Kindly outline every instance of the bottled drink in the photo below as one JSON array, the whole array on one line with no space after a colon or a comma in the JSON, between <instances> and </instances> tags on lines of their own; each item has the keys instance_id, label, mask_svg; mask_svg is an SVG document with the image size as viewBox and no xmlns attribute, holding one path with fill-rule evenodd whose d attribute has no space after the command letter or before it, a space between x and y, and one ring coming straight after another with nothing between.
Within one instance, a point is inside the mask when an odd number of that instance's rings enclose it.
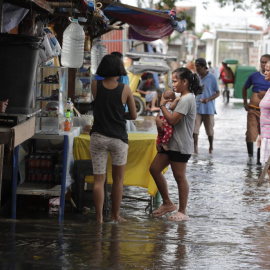
<instances>
[{"instance_id":1,"label":"bottled drink","mask_svg":"<svg viewBox=\"0 0 270 270\"><path fill-rule=\"evenodd\" d=\"M35 168L35 158L33 154L31 154L29 159L28 162L28 169L30 170L34 168Z\"/></svg>"},{"instance_id":2,"label":"bottled drink","mask_svg":"<svg viewBox=\"0 0 270 270\"><path fill-rule=\"evenodd\" d=\"M62 66L66 67L75 68L79 68L83 65L84 49L85 33L83 29L79 24L77 19L73 19L70 24L65 30L63 36L63 40L61 56L61 62Z\"/></svg>"},{"instance_id":3,"label":"bottled drink","mask_svg":"<svg viewBox=\"0 0 270 270\"><path fill-rule=\"evenodd\" d=\"M54 176L54 183L59 184L60 183L59 178L60 171L59 170L59 166L60 165L56 164L54 170L54 174L53 172Z\"/></svg>"},{"instance_id":4,"label":"bottled drink","mask_svg":"<svg viewBox=\"0 0 270 270\"><path fill-rule=\"evenodd\" d=\"M86 32L85 30L85 39L84 50L86 51L90 51L90 37L87 30Z\"/></svg>"},{"instance_id":5,"label":"bottled drink","mask_svg":"<svg viewBox=\"0 0 270 270\"><path fill-rule=\"evenodd\" d=\"M71 129L71 118L68 118L68 116L65 120L64 125L64 131L70 131Z\"/></svg>"},{"instance_id":6,"label":"bottled drink","mask_svg":"<svg viewBox=\"0 0 270 270\"><path fill-rule=\"evenodd\" d=\"M53 161L52 156L48 155L47 157L46 164L46 168L49 170L51 170L53 166Z\"/></svg>"},{"instance_id":7,"label":"bottled drink","mask_svg":"<svg viewBox=\"0 0 270 270\"><path fill-rule=\"evenodd\" d=\"M101 38L98 38L94 40L94 44L91 50L91 74L96 74L96 71L103 57L107 54L107 50L106 46L102 43Z\"/></svg>"},{"instance_id":8,"label":"bottled drink","mask_svg":"<svg viewBox=\"0 0 270 270\"><path fill-rule=\"evenodd\" d=\"M34 182L35 180L35 172L32 168L30 171L29 169L28 176L28 182Z\"/></svg>"},{"instance_id":9,"label":"bottled drink","mask_svg":"<svg viewBox=\"0 0 270 270\"><path fill-rule=\"evenodd\" d=\"M73 116L73 104L71 100L71 98L68 98L66 103L65 106L65 117L72 118Z\"/></svg>"},{"instance_id":10,"label":"bottled drink","mask_svg":"<svg viewBox=\"0 0 270 270\"><path fill-rule=\"evenodd\" d=\"M46 168L46 156L44 155L42 155L40 161L40 168L42 169Z\"/></svg>"},{"instance_id":11,"label":"bottled drink","mask_svg":"<svg viewBox=\"0 0 270 270\"><path fill-rule=\"evenodd\" d=\"M38 169L40 168L41 158L42 157L38 154L36 154L35 157L35 168Z\"/></svg>"}]
</instances>

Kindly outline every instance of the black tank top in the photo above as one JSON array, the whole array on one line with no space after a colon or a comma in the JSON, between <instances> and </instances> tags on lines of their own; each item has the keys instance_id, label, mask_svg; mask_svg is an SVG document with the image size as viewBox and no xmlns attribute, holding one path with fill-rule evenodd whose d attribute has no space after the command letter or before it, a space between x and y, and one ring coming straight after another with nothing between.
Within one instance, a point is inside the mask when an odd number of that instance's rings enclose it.
<instances>
[{"instance_id":1,"label":"black tank top","mask_svg":"<svg viewBox=\"0 0 270 270\"><path fill-rule=\"evenodd\" d=\"M91 130L91 135L94 131L106 136L114 138L118 138L127 143L128 143L128 137L126 129L126 120L124 117L125 113L125 109L122 102L122 94L124 87L123 83L119 82L117 87L114 89L108 89L104 87L102 82L100 79L97 83L97 91L96 98L94 101L93 116L94 114L94 123Z\"/></svg>"}]
</instances>

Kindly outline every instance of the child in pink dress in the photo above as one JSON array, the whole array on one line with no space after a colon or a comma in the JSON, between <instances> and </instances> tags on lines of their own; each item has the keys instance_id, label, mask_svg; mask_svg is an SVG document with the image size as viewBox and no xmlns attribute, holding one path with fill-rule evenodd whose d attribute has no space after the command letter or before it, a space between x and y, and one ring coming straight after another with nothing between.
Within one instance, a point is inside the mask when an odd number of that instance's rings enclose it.
<instances>
[{"instance_id":1,"label":"child in pink dress","mask_svg":"<svg viewBox=\"0 0 270 270\"><path fill-rule=\"evenodd\" d=\"M167 145L173 133L173 126L171 126L163 115L161 108L159 114L159 115L162 120L164 123L163 127L163 131L158 131L158 134L156 142L157 151L159 152L163 149L162 148L166 151L168 151L168 147ZM167 109L171 112L173 111L177 104L180 99L180 97L177 97L176 99L175 93L171 90L166 90L163 94L164 98L172 101L168 103L165 105Z\"/></svg>"}]
</instances>

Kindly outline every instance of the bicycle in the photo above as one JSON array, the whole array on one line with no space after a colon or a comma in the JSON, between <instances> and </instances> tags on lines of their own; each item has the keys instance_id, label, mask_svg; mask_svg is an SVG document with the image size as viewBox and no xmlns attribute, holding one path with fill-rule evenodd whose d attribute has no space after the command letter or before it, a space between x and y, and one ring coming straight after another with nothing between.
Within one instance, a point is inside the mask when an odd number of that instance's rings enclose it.
<instances>
[{"instance_id":1,"label":"bicycle","mask_svg":"<svg viewBox=\"0 0 270 270\"><path fill-rule=\"evenodd\" d=\"M227 83L226 85L225 83L225 87L222 93L223 97L223 102L225 103L229 103L230 95L230 90Z\"/></svg>"}]
</instances>

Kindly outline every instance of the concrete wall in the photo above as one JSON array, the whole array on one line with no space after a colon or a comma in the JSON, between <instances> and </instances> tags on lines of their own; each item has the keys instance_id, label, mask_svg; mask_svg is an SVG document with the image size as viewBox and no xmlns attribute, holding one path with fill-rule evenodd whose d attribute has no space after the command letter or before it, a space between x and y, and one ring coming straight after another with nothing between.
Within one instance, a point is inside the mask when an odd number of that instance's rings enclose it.
<instances>
[{"instance_id":1,"label":"concrete wall","mask_svg":"<svg viewBox=\"0 0 270 270\"><path fill-rule=\"evenodd\" d=\"M240 65L244 65L249 66L249 47L258 47L262 39L262 32L248 29L248 30L223 29L216 29L214 30L216 38L214 39L206 39L206 60L212 62L213 66L220 67L221 65L221 61L227 58L234 58L238 59Z\"/></svg>"}]
</instances>

